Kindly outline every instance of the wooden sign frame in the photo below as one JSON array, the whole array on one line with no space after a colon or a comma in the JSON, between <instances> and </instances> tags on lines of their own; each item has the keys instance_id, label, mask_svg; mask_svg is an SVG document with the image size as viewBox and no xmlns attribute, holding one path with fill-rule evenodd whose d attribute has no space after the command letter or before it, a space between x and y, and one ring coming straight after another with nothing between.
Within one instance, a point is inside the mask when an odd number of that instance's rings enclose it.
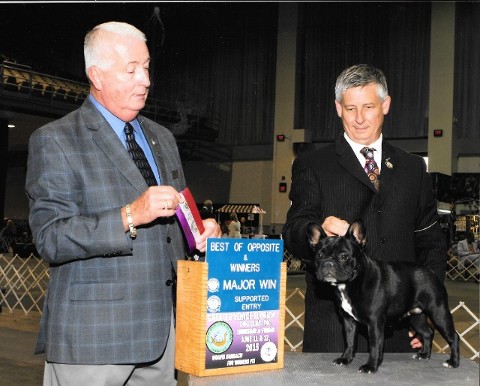
<instances>
[{"instance_id":1,"label":"wooden sign frame","mask_svg":"<svg viewBox=\"0 0 480 386\"><path fill-rule=\"evenodd\" d=\"M280 295L278 330L278 353L276 362L210 369L206 369L206 331L208 263L195 261L178 261L177 274L177 299L176 322L176 340L175 367L180 371L200 377L207 376L242 373L266 370L280 369L284 367L284 348L286 279L287 271L285 262L280 263Z\"/></svg>"}]
</instances>

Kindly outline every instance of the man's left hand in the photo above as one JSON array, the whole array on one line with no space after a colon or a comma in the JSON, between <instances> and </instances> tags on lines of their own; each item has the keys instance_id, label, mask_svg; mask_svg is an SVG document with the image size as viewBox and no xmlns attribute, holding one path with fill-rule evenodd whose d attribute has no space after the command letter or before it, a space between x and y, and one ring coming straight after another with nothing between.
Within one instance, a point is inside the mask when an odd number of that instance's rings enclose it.
<instances>
[{"instance_id":1,"label":"man's left hand","mask_svg":"<svg viewBox=\"0 0 480 386\"><path fill-rule=\"evenodd\" d=\"M200 236L196 244L196 249L201 252L204 252L206 249L206 240L209 238L221 238L222 234L219 224L212 218L202 220L205 230Z\"/></svg>"}]
</instances>

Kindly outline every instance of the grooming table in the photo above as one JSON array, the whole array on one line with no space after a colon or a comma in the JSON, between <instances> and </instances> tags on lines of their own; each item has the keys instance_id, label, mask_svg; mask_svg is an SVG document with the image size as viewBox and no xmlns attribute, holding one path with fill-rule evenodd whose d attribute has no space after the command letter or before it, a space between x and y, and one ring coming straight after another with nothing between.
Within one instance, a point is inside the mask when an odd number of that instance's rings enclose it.
<instances>
[{"instance_id":1,"label":"grooming table","mask_svg":"<svg viewBox=\"0 0 480 386\"><path fill-rule=\"evenodd\" d=\"M445 354L432 354L431 359L427 361L420 361L412 358L413 353L385 353L383 362L376 374L365 374L357 372L358 368L366 362L368 357L368 353L357 353L352 363L347 366L334 366L331 361L341 354L329 353L295 353L287 352L285 356L284 368L279 370L273 370L227 375L199 377L187 374L188 386L214 385L225 386L237 386L268 385L277 386L281 385L296 386L325 385L400 385L460 385L464 386L471 385L478 386L479 378L479 365L475 362L465 358L461 358L460 366L456 369L445 368L441 364L449 357Z\"/></svg>"}]
</instances>

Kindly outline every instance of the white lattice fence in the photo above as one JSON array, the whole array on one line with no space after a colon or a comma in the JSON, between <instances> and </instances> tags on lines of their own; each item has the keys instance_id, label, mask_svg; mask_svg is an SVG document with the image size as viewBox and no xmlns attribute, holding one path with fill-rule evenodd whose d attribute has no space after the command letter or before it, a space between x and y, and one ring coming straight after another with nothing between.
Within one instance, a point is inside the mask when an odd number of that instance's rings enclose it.
<instances>
[{"instance_id":1,"label":"white lattice fence","mask_svg":"<svg viewBox=\"0 0 480 386\"><path fill-rule=\"evenodd\" d=\"M299 259L297 258L291 253L287 250L285 250L283 258L286 263L287 267L287 270L289 273L300 272L304 271L305 267L304 263Z\"/></svg>"},{"instance_id":2,"label":"white lattice fence","mask_svg":"<svg viewBox=\"0 0 480 386\"><path fill-rule=\"evenodd\" d=\"M462 301L457 306L451 310L456 325L457 331L460 337L462 344L462 348L467 349L468 352L474 354L469 358L472 360L479 359L479 341L480 321L479 316L474 314ZM448 354L449 347L447 343L440 337L436 338L433 343L433 344L439 353L447 352ZM459 321L460 316L462 316L462 320L465 320L465 315L474 322L471 324ZM464 325L466 324L462 332L459 331L459 327Z\"/></svg>"},{"instance_id":3,"label":"white lattice fence","mask_svg":"<svg viewBox=\"0 0 480 386\"><path fill-rule=\"evenodd\" d=\"M478 269L474 262L469 261L459 262L457 258L454 258L449 260L447 265L446 276L448 279L460 281L473 281L480 282L479 267Z\"/></svg>"},{"instance_id":4,"label":"white lattice fence","mask_svg":"<svg viewBox=\"0 0 480 386\"><path fill-rule=\"evenodd\" d=\"M37 311L41 313L44 299L49 280L48 265L42 260L34 255L24 258L22 258L17 255L13 256L10 254L0 254L0 303L2 307L6 307L11 312L15 309L22 309L27 316L32 311Z\"/></svg>"},{"instance_id":5,"label":"white lattice fence","mask_svg":"<svg viewBox=\"0 0 480 386\"><path fill-rule=\"evenodd\" d=\"M41 312L49 280L48 265L41 259L33 255L23 258L9 254L0 254L0 304L11 312L15 309L22 309L27 316L31 311ZM296 288L286 296L286 314L285 341L291 351L297 351L303 346L304 315L304 294L300 288ZM464 303L460 302L457 306L451 310L462 342L462 353L468 352L471 360L479 359L479 338L480 328L479 317L472 312ZM288 263L289 271L297 271L302 268L299 260L295 260L292 256L285 256ZM438 333L433 345L440 353L449 349Z\"/></svg>"},{"instance_id":6,"label":"white lattice fence","mask_svg":"<svg viewBox=\"0 0 480 386\"><path fill-rule=\"evenodd\" d=\"M472 360L479 359L479 338L480 328L478 315L475 315L462 301L460 304L451 310L456 326L459 335L462 343L461 352L463 356L468 357ZM304 308L303 308L305 296L299 288L295 288L286 298L286 315L285 338L285 343L290 347L290 351L296 351L303 345L304 313ZM448 352L449 346L437 332L433 345L439 353ZM465 322L466 315L470 321ZM459 331L460 327L464 330ZM300 335L298 329L300 329Z\"/></svg>"},{"instance_id":7,"label":"white lattice fence","mask_svg":"<svg viewBox=\"0 0 480 386\"><path fill-rule=\"evenodd\" d=\"M446 273L446 277L451 280L462 281L473 281L480 282L480 269L476 266L474 262L469 261L459 262L456 257L448 261L447 266ZM284 254L284 260L287 264L287 269L289 273L300 272L305 269L305 264L301 260L297 258L287 250L286 250Z\"/></svg>"},{"instance_id":8,"label":"white lattice fence","mask_svg":"<svg viewBox=\"0 0 480 386\"><path fill-rule=\"evenodd\" d=\"M299 288L297 288L286 296L286 309L285 332L285 341L289 346L291 351L297 351L297 349L303 345L303 333L304 327L303 320L305 312L303 307L305 296Z\"/></svg>"}]
</instances>

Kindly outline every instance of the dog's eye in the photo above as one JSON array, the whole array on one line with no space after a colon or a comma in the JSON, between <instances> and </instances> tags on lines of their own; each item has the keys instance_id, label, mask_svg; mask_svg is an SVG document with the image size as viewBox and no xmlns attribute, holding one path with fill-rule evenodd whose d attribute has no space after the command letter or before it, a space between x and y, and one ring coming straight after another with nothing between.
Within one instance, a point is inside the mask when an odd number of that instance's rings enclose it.
<instances>
[{"instance_id":1,"label":"dog's eye","mask_svg":"<svg viewBox=\"0 0 480 386\"><path fill-rule=\"evenodd\" d=\"M319 252L318 254L317 252L317 256L320 260L321 259L324 257L324 254Z\"/></svg>"},{"instance_id":2,"label":"dog's eye","mask_svg":"<svg viewBox=\"0 0 480 386\"><path fill-rule=\"evenodd\" d=\"M341 254L339 257L341 261L346 261L348 258L348 254Z\"/></svg>"}]
</instances>

